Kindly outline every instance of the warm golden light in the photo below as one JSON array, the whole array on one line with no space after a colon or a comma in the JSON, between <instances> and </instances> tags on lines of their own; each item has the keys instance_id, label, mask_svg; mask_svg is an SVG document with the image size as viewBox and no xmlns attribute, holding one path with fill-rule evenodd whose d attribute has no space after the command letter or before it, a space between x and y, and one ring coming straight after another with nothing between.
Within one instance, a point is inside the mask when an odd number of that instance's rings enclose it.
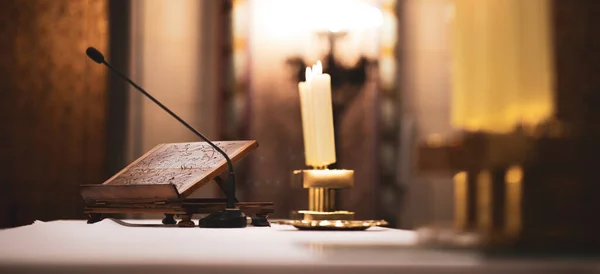
<instances>
[{"instance_id":1,"label":"warm golden light","mask_svg":"<svg viewBox=\"0 0 600 274\"><path fill-rule=\"evenodd\" d=\"M505 175L506 186L505 209L505 219L506 221L505 226L507 234L513 236L517 235L520 232L522 224L521 220L522 218L522 189L523 171L520 166L512 166L507 171Z\"/></svg>"},{"instance_id":2,"label":"warm golden light","mask_svg":"<svg viewBox=\"0 0 600 274\"><path fill-rule=\"evenodd\" d=\"M507 171L505 177L506 182L509 184L516 184L521 182L523 177L523 173L522 169L518 166L511 166Z\"/></svg>"},{"instance_id":3,"label":"warm golden light","mask_svg":"<svg viewBox=\"0 0 600 274\"><path fill-rule=\"evenodd\" d=\"M478 228L483 230L487 230L491 229L493 224L492 217L492 204L493 200L492 195L492 180L491 173L486 170L479 172L477 179L477 218L477 224Z\"/></svg>"},{"instance_id":4,"label":"warm golden light","mask_svg":"<svg viewBox=\"0 0 600 274\"><path fill-rule=\"evenodd\" d=\"M468 221L468 208L467 204L468 200L468 188L467 181L468 177L467 172L463 171L456 174L453 179L454 183L454 187L455 215L455 227L458 229L462 229L466 228Z\"/></svg>"},{"instance_id":5,"label":"warm golden light","mask_svg":"<svg viewBox=\"0 0 600 274\"><path fill-rule=\"evenodd\" d=\"M443 145L444 144L444 140L442 135L440 134L432 134L426 137L426 142L429 147L439 147Z\"/></svg>"},{"instance_id":6,"label":"warm golden light","mask_svg":"<svg viewBox=\"0 0 600 274\"><path fill-rule=\"evenodd\" d=\"M335 32L378 27L382 25L383 21L383 16L381 10L368 4L362 0L313 0L295 1L277 0L266 4L271 12L268 12L272 18L279 22L276 24L272 24L270 31L274 34L279 34L300 29L311 29L317 31L330 31ZM294 11L287 14L281 12L287 10ZM306 22L307 15L312 19Z\"/></svg>"},{"instance_id":7,"label":"warm golden light","mask_svg":"<svg viewBox=\"0 0 600 274\"><path fill-rule=\"evenodd\" d=\"M552 91L553 86L550 27L550 0L504 0L500 1L454 0L455 5L451 17L453 38L452 49L453 62L452 81L452 126L473 131L508 132L513 130L517 125L534 126L553 115Z\"/></svg>"},{"instance_id":8,"label":"warm golden light","mask_svg":"<svg viewBox=\"0 0 600 274\"><path fill-rule=\"evenodd\" d=\"M302 184L304 188L348 188L354 186L354 171L352 170L331 169L323 170L311 169L313 170L305 170L299 171L302 173L300 179L302 180Z\"/></svg>"},{"instance_id":9,"label":"warm golden light","mask_svg":"<svg viewBox=\"0 0 600 274\"><path fill-rule=\"evenodd\" d=\"M371 58L377 58L379 54L380 41L382 37L382 30L387 28L385 14L378 8L381 2L369 0L305 0L301 1L289 0L263 0L259 1L248 1L250 12L253 16L249 18L251 24L247 22L244 26L250 25L253 39L249 42L249 47L256 59L263 63L280 58L288 58L293 55L298 54L311 62L322 57L326 50L323 46L324 38L322 34L330 32L339 32L344 33L344 38L339 40L335 47L337 48L336 59L344 64L351 65L358 61L361 55ZM259 66L260 70L266 72L269 68ZM273 71L267 74L272 75Z\"/></svg>"}]
</instances>

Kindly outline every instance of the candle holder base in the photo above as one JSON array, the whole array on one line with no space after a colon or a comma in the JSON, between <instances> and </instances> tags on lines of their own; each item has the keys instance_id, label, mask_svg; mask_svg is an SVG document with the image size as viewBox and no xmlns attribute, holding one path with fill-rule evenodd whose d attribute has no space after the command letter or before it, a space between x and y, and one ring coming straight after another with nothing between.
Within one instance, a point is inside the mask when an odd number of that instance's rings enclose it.
<instances>
[{"instance_id":1,"label":"candle holder base","mask_svg":"<svg viewBox=\"0 0 600 274\"><path fill-rule=\"evenodd\" d=\"M296 211L292 211L292 219L297 220L305 220L309 221L316 220L329 220L333 221L340 220L354 220L354 212L346 211L337 211L325 212L319 211L301 210Z\"/></svg>"},{"instance_id":2,"label":"candle holder base","mask_svg":"<svg viewBox=\"0 0 600 274\"><path fill-rule=\"evenodd\" d=\"M308 210L300 210L292 211L291 220L284 220L276 223L291 225L302 230L364 230L374 226L384 226L389 224L383 220L354 220L354 212L335 209L335 189L349 188L354 186L353 170L334 169L336 170L320 169L318 170L297 170L293 172L293 180L294 185L301 185L309 190Z\"/></svg>"},{"instance_id":3,"label":"candle holder base","mask_svg":"<svg viewBox=\"0 0 600 274\"><path fill-rule=\"evenodd\" d=\"M346 230L354 231L361 230L365 230L371 227L376 226L386 226L389 224L384 220L283 220L281 221L275 221L274 223L291 225L295 227L300 230L337 230L335 231Z\"/></svg>"}]
</instances>

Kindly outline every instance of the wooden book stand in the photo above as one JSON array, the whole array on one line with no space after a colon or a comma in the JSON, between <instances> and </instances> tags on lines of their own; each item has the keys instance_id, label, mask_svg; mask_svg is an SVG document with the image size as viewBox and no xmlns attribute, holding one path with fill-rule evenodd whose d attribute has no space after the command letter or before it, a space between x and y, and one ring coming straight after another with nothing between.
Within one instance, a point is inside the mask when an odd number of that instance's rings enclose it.
<instances>
[{"instance_id":1,"label":"wooden book stand","mask_svg":"<svg viewBox=\"0 0 600 274\"><path fill-rule=\"evenodd\" d=\"M181 220L176 224L181 227L196 226L192 220L192 214L207 214L226 209L226 199L186 198L197 189L213 180L220 186L221 190L227 193L227 189L219 175L227 170L226 159L207 143L203 142L192 142L188 143L171 143L158 145L102 184L80 185L80 191L85 203L84 212L89 215L88 223L100 222L106 214L129 213L164 213L163 225L176 225L175 216L180 216ZM268 225L267 215L274 212L272 202L240 202L236 200L236 205L246 216L251 216L255 225ZM234 164L257 147L259 143L253 141L229 141L215 142L231 159Z\"/></svg>"}]
</instances>

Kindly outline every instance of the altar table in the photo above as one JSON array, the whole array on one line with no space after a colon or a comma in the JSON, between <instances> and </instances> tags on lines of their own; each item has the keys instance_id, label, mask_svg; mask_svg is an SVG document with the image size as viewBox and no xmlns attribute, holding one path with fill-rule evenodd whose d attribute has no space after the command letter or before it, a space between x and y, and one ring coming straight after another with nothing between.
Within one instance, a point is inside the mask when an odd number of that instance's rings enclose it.
<instances>
[{"instance_id":1,"label":"altar table","mask_svg":"<svg viewBox=\"0 0 600 274\"><path fill-rule=\"evenodd\" d=\"M82 220L64 220L48 222L37 221L30 225L16 228L0 230L0 273L243 273L283 273L287 274L346 273L575 273L600 273L600 262L592 260L554 259L487 259L475 252L442 250L418 247L416 232L376 227L363 231L347 232L325 231L298 231L293 226L277 225L270 227L249 227L241 229L214 229L166 227L159 225L160 220L134 220L122 221L107 219L95 224L88 224Z\"/></svg>"}]
</instances>

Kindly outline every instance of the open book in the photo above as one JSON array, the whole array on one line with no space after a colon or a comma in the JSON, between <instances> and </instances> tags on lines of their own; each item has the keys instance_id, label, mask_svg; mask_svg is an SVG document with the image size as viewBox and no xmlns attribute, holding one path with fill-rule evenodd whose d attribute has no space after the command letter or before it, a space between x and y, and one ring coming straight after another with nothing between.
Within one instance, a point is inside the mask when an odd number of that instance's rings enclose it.
<instances>
[{"instance_id":1,"label":"open book","mask_svg":"<svg viewBox=\"0 0 600 274\"><path fill-rule=\"evenodd\" d=\"M97 199L103 196L118 198L126 198L131 195L127 192L134 192L132 198L143 198L144 194L136 194L136 189L143 192L151 192L145 196L152 195L152 190L159 192L164 191L171 192L176 191L172 195L186 197L198 188L212 180L227 169L226 159L207 142L191 142L187 143L168 143L158 145L102 184L98 185L82 185L82 194L83 198ZM229 156L234 163L241 159L259 145L255 140L249 141L225 141L213 142L218 146ZM154 187L151 185L163 185ZM114 194L106 194L107 191ZM160 196L160 192L154 194Z\"/></svg>"}]
</instances>

